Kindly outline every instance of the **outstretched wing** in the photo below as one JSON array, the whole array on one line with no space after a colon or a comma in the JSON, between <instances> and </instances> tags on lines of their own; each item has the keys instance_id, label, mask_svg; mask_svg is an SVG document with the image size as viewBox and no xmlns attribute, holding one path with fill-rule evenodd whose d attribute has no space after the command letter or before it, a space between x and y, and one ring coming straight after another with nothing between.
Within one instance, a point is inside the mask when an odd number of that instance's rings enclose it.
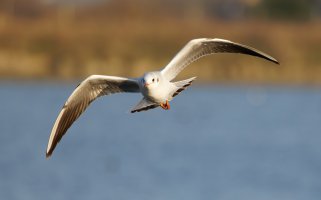
<instances>
[{"instance_id":1,"label":"outstretched wing","mask_svg":"<svg viewBox=\"0 0 321 200\"><path fill-rule=\"evenodd\" d=\"M185 67L202 57L215 53L237 53L246 54L254 56L260 57L273 62L279 64L277 60L270 56L262 52L251 47L236 43L227 40L219 39L212 39L202 38L200 39L195 39L190 41L171 61L161 72L163 76L170 80L174 79Z\"/></svg>"},{"instance_id":2,"label":"outstretched wing","mask_svg":"<svg viewBox=\"0 0 321 200\"><path fill-rule=\"evenodd\" d=\"M75 89L66 102L56 120L50 135L46 153L46 157L50 157L57 144L61 139L68 129L78 118L85 110L89 105L93 101L100 96L123 92L139 92L139 86L137 80L110 76L92 75L86 79Z\"/></svg>"}]
</instances>

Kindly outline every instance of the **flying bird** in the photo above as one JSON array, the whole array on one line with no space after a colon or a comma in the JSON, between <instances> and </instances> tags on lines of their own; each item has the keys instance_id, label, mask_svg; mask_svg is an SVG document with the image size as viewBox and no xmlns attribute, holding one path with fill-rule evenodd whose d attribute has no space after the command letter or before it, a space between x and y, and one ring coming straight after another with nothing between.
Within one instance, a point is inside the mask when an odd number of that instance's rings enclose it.
<instances>
[{"instance_id":1,"label":"flying bird","mask_svg":"<svg viewBox=\"0 0 321 200\"><path fill-rule=\"evenodd\" d=\"M131 111L131 113L139 112L160 107L166 110L170 110L170 101L177 95L188 87L194 81L196 77L174 82L173 79L188 65L202 57L216 53L239 53L259 57L270 61L274 63L279 64L277 60L270 56L254 48L223 39L216 39L203 38L199 39L194 39L188 42L167 65L161 71L147 72L141 77L133 79L129 78L100 75L91 75L79 84L77 88L72 93L65 103L55 122L50 135L46 153L47 158L51 156L56 146L61 139L70 127L94 100L101 96L124 92L135 93L141 93L143 97L140 101Z\"/></svg>"}]
</instances>

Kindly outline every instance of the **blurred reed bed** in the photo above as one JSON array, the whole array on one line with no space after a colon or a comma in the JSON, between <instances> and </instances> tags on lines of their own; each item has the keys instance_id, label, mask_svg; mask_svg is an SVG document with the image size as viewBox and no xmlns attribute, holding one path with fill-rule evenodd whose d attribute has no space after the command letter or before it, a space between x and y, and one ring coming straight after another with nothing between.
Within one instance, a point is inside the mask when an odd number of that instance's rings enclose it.
<instances>
[{"instance_id":1,"label":"blurred reed bed","mask_svg":"<svg viewBox=\"0 0 321 200\"><path fill-rule=\"evenodd\" d=\"M60 80L81 79L91 74L103 74L134 77L142 75L146 71L158 70L167 64L178 51L191 39L203 37L215 37L227 39L252 46L273 56L281 62L280 66L258 59L246 56L221 54L204 58L187 69L180 75L181 77L198 76L200 80L207 82L226 82L230 81L248 83L287 84L321 84L321 30L320 21L294 22L259 20L254 19L227 21L211 18L192 12L183 16L174 16L170 14L155 14L150 8L148 12L130 8L130 6L119 8L117 3L103 6L71 7L66 6L50 8L39 16L25 17L13 16L4 12L0 13L0 78L29 79L49 79Z\"/></svg>"}]
</instances>

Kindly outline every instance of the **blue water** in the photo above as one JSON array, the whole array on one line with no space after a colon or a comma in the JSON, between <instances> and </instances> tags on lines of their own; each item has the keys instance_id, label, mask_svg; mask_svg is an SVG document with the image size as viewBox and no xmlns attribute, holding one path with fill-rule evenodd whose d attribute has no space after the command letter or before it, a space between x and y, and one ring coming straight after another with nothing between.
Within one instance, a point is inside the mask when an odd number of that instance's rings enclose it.
<instances>
[{"instance_id":1,"label":"blue water","mask_svg":"<svg viewBox=\"0 0 321 200\"><path fill-rule=\"evenodd\" d=\"M52 126L64 102L74 88L75 84L19 83L1 82L0 87L1 101L0 112L0 199L47 200L65 199L160 200L175 200L179 199L190 200L206 200L213 199L228 200L243 199L276 200L321 199L321 88L287 87L205 86L194 86L185 91L172 102L170 111L157 109L142 113L129 114L130 108L135 105L140 98L139 94L117 95L100 98L91 105L80 119L69 129L68 133L61 141L50 160L45 159L45 151Z\"/></svg>"}]
</instances>

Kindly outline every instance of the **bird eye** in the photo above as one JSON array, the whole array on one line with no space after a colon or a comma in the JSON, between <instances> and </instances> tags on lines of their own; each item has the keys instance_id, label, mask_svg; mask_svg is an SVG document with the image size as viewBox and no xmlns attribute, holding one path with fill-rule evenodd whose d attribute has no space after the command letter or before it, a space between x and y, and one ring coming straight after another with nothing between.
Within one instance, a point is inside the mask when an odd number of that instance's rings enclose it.
<instances>
[{"instance_id":1,"label":"bird eye","mask_svg":"<svg viewBox=\"0 0 321 200\"><path fill-rule=\"evenodd\" d=\"M156 80L153 78L152 81L153 82Z\"/></svg>"},{"instance_id":2,"label":"bird eye","mask_svg":"<svg viewBox=\"0 0 321 200\"><path fill-rule=\"evenodd\" d=\"M159 78L157 78L157 82L159 82Z\"/></svg>"}]
</instances>

